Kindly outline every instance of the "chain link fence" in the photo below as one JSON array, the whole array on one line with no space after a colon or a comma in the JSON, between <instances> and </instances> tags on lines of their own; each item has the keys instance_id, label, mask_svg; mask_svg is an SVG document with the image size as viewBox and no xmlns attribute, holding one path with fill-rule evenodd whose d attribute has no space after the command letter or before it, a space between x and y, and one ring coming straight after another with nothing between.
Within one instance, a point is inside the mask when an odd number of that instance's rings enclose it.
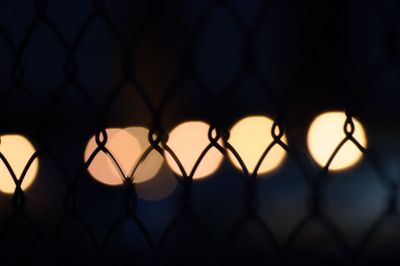
<instances>
[{"instance_id":1,"label":"chain link fence","mask_svg":"<svg viewBox=\"0 0 400 266\"><path fill-rule=\"evenodd\" d=\"M397 142L398 105L399 11L398 1L274 1L260 0L249 2L237 0L173 1L101 1L63 1L27 0L23 1L3 1L0 5L0 122L1 135L14 133L26 136L37 150L25 164L21 176L17 176L6 154L0 153L0 159L9 173L2 173L1 178L12 178L16 188L13 194L0 194L0 220L1 265L72 265L89 264L112 265L280 265L306 263L313 265L364 265L399 261L397 249L399 241ZM130 126L147 126L150 145L137 164L144 164L151 154L168 155L175 160L181 173L173 173L164 165L159 178L172 178L178 187L168 197L155 201L141 199L142 190L155 189L134 182L135 174L122 177L123 185L110 187L96 182L87 171L98 153L105 153L118 165L107 145L109 128L122 128ZM274 146L280 146L288 156L281 168L265 177L259 177L256 170L251 172L229 140L229 130L236 121L248 115L267 115L275 120L270 134L273 140L258 162L258 168ZM329 109L343 111L347 118L343 126L345 137L324 167L318 167L311 158L305 143L308 127L314 117ZM209 144L197 160L196 166L188 172L168 142L168 132L178 124L188 120L206 121L210 126L208 134ZM363 161L354 168L338 173L327 170L342 146L350 141L363 153ZM225 158L217 172L207 179L198 181L193 178L197 168L210 150L217 150ZM353 137L355 116L365 125L369 144L367 150ZM22 184L36 158L40 160L38 177L28 190ZM84 159L85 145L94 135L96 146L88 158ZM228 159L228 152L237 158L241 169L235 169Z\"/></svg>"}]
</instances>

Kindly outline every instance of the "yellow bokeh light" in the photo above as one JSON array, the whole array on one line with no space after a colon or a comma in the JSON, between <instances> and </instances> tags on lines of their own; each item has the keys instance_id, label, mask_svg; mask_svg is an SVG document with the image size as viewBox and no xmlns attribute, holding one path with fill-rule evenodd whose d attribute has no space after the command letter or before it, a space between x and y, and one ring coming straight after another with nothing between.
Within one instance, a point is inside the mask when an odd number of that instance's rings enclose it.
<instances>
[{"instance_id":1,"label":"yellow bokeh light","mask_svg":"<svg viewBox=\"0 0 400 266\"><path fill-rule=\"evenodd\" d=\"M147 156L143 162L139 165L134 174L134 178L133 182L138 183L146 181L154 177L159 171L163 163L164 159L162 155L153 149ZM138 162L143 154L147 150L151 147L151 145L148 140L149 129L142 127L131 127L124 129L128 132L138 140L141 148L141 152L137 159L134 163L135 167Z\"/></svg>"},{"instance_id":2,"label":"yellow bokeh light","mask_svg":"<svg viewBox=\"0 0 400 266\"><path fill-rule=\"evenodd\" d=\"M204 150L210 143L208 136L210 126L206 123L198 121L189 121L181 124L174 128L169 134L169 138L167 144L172 150L178 158L188 176L190 174L196 162ZM213 146L206 154L197 168L193 176L193 179L201 179L210 175L217 170L223 159L223 155ZM166 151L165 158L172 171L179 175L182 175L178 165L170 154ZM217 142L222 146L222 141Z\"/></svg>"},{"instance_id":3,"label":"yellow bokeh light","mask_svg":"<svg viewBox=\"0 0 400 266\"><path fill-rule=\"evenodd\" d=\"M253 173L261 157L269 145L273 142L273 138L271 132L274 122L272 119L264 116L252 116L241 119L230 129L230 136L228 141L238 153L250 174ZM285 151L278 143L272 147L262 162L256 174L265 174L274 170L282 163L286 155ZM228 151L228 155L234 166L242 171L242 168L239 162L232 152ZM287 142L286 137L284 134L281 139L286 145Z\"/></svg>"},{"instance_id":4,"label":"yellow bokeh light","mask_svg":"<svg viewBox=\"0 0 400 266\"><path fill-rule=\"evenodd\" d=\"M110 129L106 129L107 135L107 142L105 146L115 158L126 176L130 168L126 167L129 156L125 157L124 146L131 150L135 149L140 151L140 143L128 133L123 131L123 129L112 128ZM89 165L88 170L92 177L103 184L110 185L121 185L123 182L123 177L116 166L108 155L100 151ZM85 149L84 158L85 162L86 162L98 146L95 140L95 135L89 141ZM125 137L123 144L115 138L117 135Z\"/></svg>"},{"instance_id":5,"label":"yellow bokeh light","mask_svg":"<svg viewBox=\"0 0 400 266\"><path fill-rule=\"evenodd\" d=\"M106 147L116 160L118 165L105 153L101 152L98 153L88 168L89 173L98 181L107 185L121 185L123 182L123 178L129 176L137 165L142 155L150 145L147 139L148 130L140 127L132 127L125 129L118 129L114 128L106 130L108 138L106 145ZM133 182L143 182L151 178L157 173L161 166L163 157L155 152L151 152L142 164L138 168L135 172ZM84 156L86 162L97 147L94 135L89 141L86 148ZM123 173L120 172L118 166L120 167Z\"/></svg>"},{"instance_id":6,"label":"yellow bokeh light","mask_svg":"<svg viewBox=\"0 0 400 266\"><path fill-rule=\"evenodd\" d=\"M153 201L157 201L166 198L172 194L175 190L178 184L177 180L170 170L165 166L163 166L156 176L144 182L139 183L135 185L135 189L138 197L144 200Z\"/></svg>"},{"instance_id":7,"label":"yellow bokeh light","mask_svg":"<svg viewBox=\"0 0 400 266\"><path fill-rule=\"evenodd\" d=\"M346 119L346 114L342 112L328 112L318 116L312 123L309 129L307 138L308 146L311 155L319 166L323 167L327 164L329 159L339 144L346 136L344 131L344 127ZM329 170L336 171L348 168L356 164L362 157L362 153L352 141L347 141L338 152L329 166ZM353 136L365 149L367 145L366 135L363 127L360 122L353 118L354 128L354 132Z\"/></svg>"},{"instance_id":8,"label":"yellow bokeh light","mask_svg":"<svg viewBox=\"0 0 400 266\"><path fill-rule=\"evenodd\" d=\"M28 139L20 135L5 135L0 137L0 151L4 156L10 165L17 178L20 179L22 173L31 157L35 153L35 149ZM0 191L7 193L14 193L16 186L14 181L12 177L5 164L2 161L0 164ZM32 163L29 168L22 182L21 186L22 190L26 190L33 182L36 178L39 166L39 161L37 157Z\"/></svg>"}]
</instances>

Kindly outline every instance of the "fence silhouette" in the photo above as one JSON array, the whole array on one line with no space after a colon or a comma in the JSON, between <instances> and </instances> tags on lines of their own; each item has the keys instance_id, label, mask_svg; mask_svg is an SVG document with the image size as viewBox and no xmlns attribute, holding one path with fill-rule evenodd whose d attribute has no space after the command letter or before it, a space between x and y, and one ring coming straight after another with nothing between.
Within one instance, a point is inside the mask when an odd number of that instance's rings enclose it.
<instances>
[{"instance_id":1,"label":"fence silhouette","mask_svg":"<svg viewBox=\"0 0 400 266\"><path fill-rule=\"evenodd\" d=\"M396 140L386 140L378 130L396 132L396 126L384 128L397 116L396 93L389 97L382 84L386 81L394 87L399 83L387 76L398 67L399 5L390 1L343 2L283 1L256 1L252 2L220 0L200 1L84 1L80 2L34 0L21 3L5 1L1 5L0 35L1 67L0 88L1 134L16 133L27 136L38 149L27 163L21 177L15 174L6 154L0 156L17 186L13 195L1 195L1 264L70 265L89 263L105 265L146 265L193 264L197 265L265 264L280 265L305 262L317 265L368 264L397 261L398 221L398 172L389 168L385 143L395 150ZM107 146L107 127L148 126L149 149L140 158L139 165L153 152L172 156L182 171L181 175L171 173L179 184L174 193L165 199L152 202L139 199L134 175L123 177L123 186L108 187L93 181L87 170L98 153L104 152L114 160ZM248 170L240 155L229 142L229 128L240 116L262 114L273 118L272 142L260 159L258 168L275 144L285 150L289 162L269 177L261 178ZM333 109L345 112L347 118L343 126L345 137L324 167L315 166L303 142L310 119L322 111ZM169 129L181 122L194 119L209 122L209 144L197 161L197 165L188 173L167 143ZM342 145L351 141L364 154L361 165L339 174L327 170ZM217 149L225 159L218 172L205 181L192 180L196 169L210 149ZM353 136L354 127L353 116L365 121L370 146L365 150ZM24 190L20 187L33 161L38 158L40 162L38 177L31 188ZM97 147L85 163L83 156L85 145L91 136L95 136ZM354 29L363 25L363 14L372 17L366 36ZM241 171L233 168L226 157L230 151L240 163ZM364 57L379 48L375 59ZM289 139L287 144L281 139L285 133ZM360 57L350 55L361 49Z\"/></svg>"}]
</instances>

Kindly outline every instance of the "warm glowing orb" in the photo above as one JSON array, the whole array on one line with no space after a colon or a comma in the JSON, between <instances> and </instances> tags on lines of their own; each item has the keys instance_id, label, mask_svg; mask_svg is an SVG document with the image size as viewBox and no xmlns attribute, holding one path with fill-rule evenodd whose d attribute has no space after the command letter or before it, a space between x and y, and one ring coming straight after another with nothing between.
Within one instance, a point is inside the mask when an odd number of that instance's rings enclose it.
<instances>
[{"instance_id":1,"label":"warm glowing orb","mask_svg":"<svg viewBox=\"0 0 400 266\"><path fill-rule=\"evenodd\" d=\"M147 139L148 130L140 127L131 127L126 129L118 129L116 128L106 129L107 135L107 142L105 146L115 159L117 164L112 160L110 156L100 151L89 165L88 170L92 177L103 184L110 185L122 185L124 178L130 176L133 172L143 154L150 145ZM134 174L133 182L143 182L151 178L157 173L161 166L162 162L162 156L155 153L157 152L151 152L144 162L138 166ZM94 135L89 141L86 148L84 156L84 160L87 161L90 157L97 147Z\"/></svg>"},{"instance_id":2,"label":"warm glowing orb","mask_svg":"<svg viewBox=\"0 0 400 266\"><path fill-rule=\"evenodd\" d=\"M307 141L309 150L314 160L322 167L326 165L333 152L339 144L346 136L344 131L344 127L346 119L345 113L341 112L328 112L322 114L315 118L310 127L308 133ZM362 157L362 152L357 148L353 142L347 141L341 148L334 158L329 167L329 170L336 171L348 168L356 164ZM355 129L353 136L365 149L367 145L367 141L364 129L360 122L353 118Z\"/></svg>"},{"instance_id":3,"label":"warm glowing orb","mask_svg":"<svg viewBox=\"0 0 400 266\"><path fill-rule=\"evenodd\" d=\"M167 144L175 154L182 165L187 175L189 175L201 154L210 143L208 136L210 126L206 123L198 121L189 121L181 124L174 128L169 134L169 138ZM206 154L197 168L193 176L193 179L200 179L209 176L217 170L223 159L223 155L214 146ZM168 164L173 171L178 175L182 175L182 173L172 156L167 152L165 152L165 157ZM222 146L222 141L217 142Z\"/></svg>"},{"instance_id":4,"label":"warm glowing orb","mask_svg":"<svg viewBox=\"0 0 400 266\"><path fill-rule=\"evenodd\" d=\"M162 155L156 151L157 150L152 149L145 159L140 164L135 171L133 177L134 177L133 182L138 183L146 181L156 176L160 169L163 163L164 159ZM143 154L149 149L151 149L151 145L148 139L149 129L142 127L130 127L124 129L128 132L138 140L142 151L134 163L135 167Z\"/></svg>"},{"instance_id":5,"label":"warm glowing orb","mask_svg":"<svg viewBox=\"0 0 400 266\"><path fill-rule=\"evenodd\" d=\"M250 174L253 173L260 159L267 148L273 141L273 138L271 133L274 122L272 119L264 116L252 116L241 119L230 129L230 136L228 141L238 153ZM279 144L275 144L264 158L257 172L259 174L264 174L275 170L283 161L286 155L285 151ZM228 155L234 166L242 171L242 168L239 162L232 152L228 151ZM286 137L284 134L281 139L283 143L287 143Z\"/></svg>"},{"instance_id":6,"label":"warm glowing orb","mask_svg":"<svg viewBox=\"0 0 400 266\"><path fill-rule=\"evenodd\" d=\"M31 157L35 153L35 149L28 139L20 135L5 135L0 137L0 151L4 156L10 165L17 178L20 179L22 173ZM7 193L14 193L16 186L14 181L12 177L5 164L1 160L0 165L0 191ZM38 158L35 159L30 166L22 182L21 187L25 191L33 182L37 175L39 165Z\"/></svg>"},{"instance_id":7,"label":"warm glowing orb","mask_svg":"<svg viewBox=\"0 0 400 266\"><path fill-rule=\"evenodd\" d=\"M138 197L144 200L153 201L157 201L166 198L172 194L175 190L178 184L177 180L168 167L165 164L158 173L152 178L143 182L135 184L135 189Z\"/></svg>"}]
</instances>

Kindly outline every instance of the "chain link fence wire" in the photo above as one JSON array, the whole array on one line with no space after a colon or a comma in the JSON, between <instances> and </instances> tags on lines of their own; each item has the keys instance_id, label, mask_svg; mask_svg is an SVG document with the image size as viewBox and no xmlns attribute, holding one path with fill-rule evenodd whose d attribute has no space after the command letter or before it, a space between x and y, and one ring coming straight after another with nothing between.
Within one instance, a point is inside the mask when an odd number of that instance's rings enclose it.
<instances>
[{"instance_id":1,"label":"chain link fence wire","mask_svg":"<svg viewBox=\"0 0 400 266\"><path fill-rule=\"evenodd\" d=\"M306 263L313 265L380 265L399 262L398 163L398 100L400 7L398 1L281 1L271 0L243 1L238 0L170 1L97 0L71 1L23 0L0 2L0 134L21 134L31 140L37 150L26 164L20 177L16 174L6 154L0 153L0 158L9 173L2 173L0 178L12 178L17 188L12 195L0 194L0 265L79 265L84 264L115 265L280 265ZM107 146L109 139L107 128L121 128L130 126L147 126L150 146L141 156L138 167L152 154L170 155L176 162L182 174L174 173L163 166L161 178L172 178L179 185L171 195L157 201L144 200L140 196L135 170L127 176ZM229 140L229 128L241 118L250 115L265 115L273 118L272 142L265 150L253 172L247 169L243 159ZM318 167L309 155L305 140L308 127L315 116L329 110L344 111L347 118L343 127L345 135L324 167ZM168 146L168 131L186 120L202 120L210 125L208 134L209 144L188 172L173 149ZM87 171L99 153L105 153L121 171L124 185L109 187L96 182ZM363 153L363 161L354 168L338 173L327 170L341 148L349 141ZM205 180L197 181L192 177L211 149L217 150L226 158L217 172ZM264 178L256 173L272 148L277 146L283 148L288 157L281 168ZM354 137L354 116L365 124L369 145L367 150ZM35 158L40 160L38 177L29 189L22 189L22 184ZM93 135L97 146L86 162L83 157L87 142ZM226 157L229 152L238 160L241 170L235 169ZM285 133L289 142L282 141Z\"/></svg>"}]
</instances>

